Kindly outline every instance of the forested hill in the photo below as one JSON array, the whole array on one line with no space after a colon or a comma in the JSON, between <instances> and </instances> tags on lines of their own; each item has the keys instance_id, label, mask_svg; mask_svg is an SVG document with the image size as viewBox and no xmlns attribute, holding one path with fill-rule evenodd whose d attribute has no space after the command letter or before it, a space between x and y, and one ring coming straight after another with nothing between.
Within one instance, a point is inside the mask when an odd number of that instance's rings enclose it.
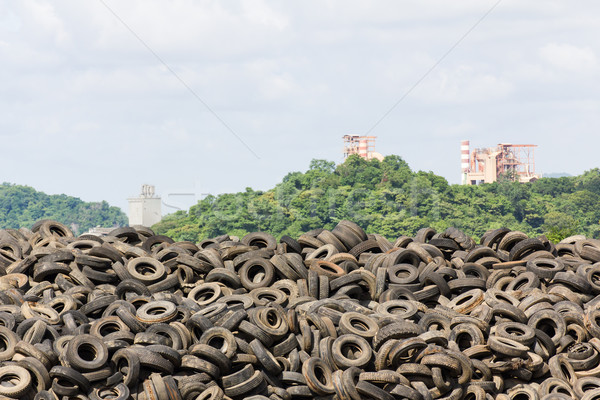
<instances>
[{"instance_id":1,"label":"forested hill","mask_svg":"<svg viewBox=\"0 0 600 400\"><path fill-rule=\"evenodd\" d=\"M391 239L403 234L412 235L420 228L430 226L439 231L451 226L464 230L468 234L479 238L487 229L506 227L533 235L545 234L554 242L575 233L597 238L600 234L600 170L596 168L576 177L546 178L527 184L517 183L505 178L496 183L476 186L449 185L444 178L429 172L414 172L399 156L388 156L381 162L376 160L368 161L352 155L342 164L321 160L313 160L307 172L291 172L274 188L265 192L247 188L244 192L205 197L187 212L181 211L168 216L152 228L158 233L167 235L177 240L198 240L227 233L241 236L252 231L266 231L279 236L285 234L295 237L304 232L318 227L332 229L340 219L354 220L369 232L377 232Z\"/></svg>"},{"instance_id":2,"label":"forested hill","mask_svg":"<svg viewBox=\"0 0 600 400\"><path fill-rule=\"evenodd\" d=\"M98 202L85 202L77 198L64 195L48 195L26 186L3 183L0 187L0 229L7 228L32 227L33 223L41 219L53 219L66 225L72 229L75 234L81 234L93 227L99 226L103 227L124 226L128 223L127 216L117 207L110 206L106 201Z\"/></svg>"}]
</instances>

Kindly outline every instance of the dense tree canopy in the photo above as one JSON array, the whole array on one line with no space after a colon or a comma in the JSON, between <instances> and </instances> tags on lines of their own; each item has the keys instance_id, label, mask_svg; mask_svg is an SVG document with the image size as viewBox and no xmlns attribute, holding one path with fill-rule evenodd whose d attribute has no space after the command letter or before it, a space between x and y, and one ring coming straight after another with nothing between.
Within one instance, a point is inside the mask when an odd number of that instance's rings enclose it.
<instances>
[{"instance_id":1,"label":"dense tree canopy","mask_svg":"<svg viewBox=\"0 0 600 400\"><path fill-rule=\"evenodd\" d=\"M532 235L547 234L552 240L557 241L576 232L595 238L600 234L600 169L593 169L578 177L544 178L525 184L514 182L507 177L495 183L476 186L449 185L445 179L430 172L413 172L400 156L386 156L383 161L373 160L367 161L357 156L350 156L344 163L337 166L332 162L314 159L305 173L291 172L274 188L265 192L247 188L244 192L205 197L187 212L181 211L167 216L153 228L158 233L168 235L176 239L194 241L223 234L243 235L252 231L267 231L276 235L286 234L295 237L303 232L319 227L330 229L341 219L349 219L357 222L369 232L379 232L391 239L403 234L412 235L420 228L430 226L440 230L452 225L463 230L468 234L479 238L487 229L505 226Z\"/></svg>"},{"instance_id":2,"label":"dense tree canopy","mask_svg":"<svg viewBox=\"0 0 600 400\"><path fill-rule=\"evenodd\" d=\"M42 219L53 219L70 227L76 235L82 233L93 227L99 226L104 227L123 226L127 225L127 217L119 208L110 206L106 201L98 202L84 202L78 198L62 195L49 195L37 191L30 187L3 183L0 187L0 228L8 228L31 227L35 221Z\"/></svg>"}]
</instances>

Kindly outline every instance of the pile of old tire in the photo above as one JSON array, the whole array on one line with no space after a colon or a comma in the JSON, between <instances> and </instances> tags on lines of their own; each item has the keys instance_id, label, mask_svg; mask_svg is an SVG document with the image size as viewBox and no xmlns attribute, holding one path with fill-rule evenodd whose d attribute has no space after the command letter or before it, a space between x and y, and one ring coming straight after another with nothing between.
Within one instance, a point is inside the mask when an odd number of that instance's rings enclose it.
<instances>
[{"instance_id":1,"label":"pile of old tire","mask_svg":"<svg viewBox=\"0 0 600 400\"><path fill-rule=\"evenodd\" d=\"M521 232L498 228L485 233L478 244L458 229L422 229L413 237L401 236L392 242L378 234L366 234L356 223L341 221L331 230L312 230L296 239L255 232L241 238L225 235L196 243L175 241L143 227L117 228L105 237L86 235L76 237L62 224L44 219L30 228L0 230L0 399L144 399L148 400L269 399L390 399L428 400L433 399L600 399L600 241L574 235L555 245L542 236L531 238Z\"/></svg>"}]
</instances>

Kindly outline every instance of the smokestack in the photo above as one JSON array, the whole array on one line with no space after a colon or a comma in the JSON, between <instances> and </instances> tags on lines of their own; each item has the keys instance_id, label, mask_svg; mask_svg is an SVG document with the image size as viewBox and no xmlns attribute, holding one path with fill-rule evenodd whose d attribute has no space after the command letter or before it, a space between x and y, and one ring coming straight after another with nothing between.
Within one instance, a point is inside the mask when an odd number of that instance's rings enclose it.
<instances>
[{"instance_id":1,"label":"smokestack","mask_svg":"<svg viewBox=\"0 0 600 400\"><path fill-rule=\"evenodd\" d=\"M359 141L359 145L358 152L359 156L365 159L368 159L368 144L366 139L360 139Z\"/></svg>"},{"instance_id":2,"label":"smokestack","mask_svg":"<svg viewBox=\"0 0 600 400\"><path fill-rule=\"evenodd\" d=\"M463 185L467 183L467 174L469 171L469 164L470 146L470 142L467 140L463 140L461 143L461 169L462 183Z\"/></svg>"}]
</instances>

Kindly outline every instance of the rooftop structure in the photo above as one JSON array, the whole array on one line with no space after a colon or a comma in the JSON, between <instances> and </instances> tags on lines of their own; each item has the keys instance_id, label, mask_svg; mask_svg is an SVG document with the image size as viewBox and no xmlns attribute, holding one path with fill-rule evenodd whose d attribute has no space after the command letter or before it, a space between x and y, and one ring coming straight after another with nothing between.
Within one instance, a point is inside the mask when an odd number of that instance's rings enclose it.
<instances>
[{"instance_id":1,"label":"rooftop structure","mask_svg":"<svg viewBox=\"0 0 600 400\"><path fill-rule=\"evenodd\" d=\"M344 159L353 154L356 154L363 158L367 160L375 159L382 161L384 157L379 153L374 150L375 146L375 142L376 136L368 136L348 135L343 136L344 144L343 151Z\"/></svg>"}]
</instances>

